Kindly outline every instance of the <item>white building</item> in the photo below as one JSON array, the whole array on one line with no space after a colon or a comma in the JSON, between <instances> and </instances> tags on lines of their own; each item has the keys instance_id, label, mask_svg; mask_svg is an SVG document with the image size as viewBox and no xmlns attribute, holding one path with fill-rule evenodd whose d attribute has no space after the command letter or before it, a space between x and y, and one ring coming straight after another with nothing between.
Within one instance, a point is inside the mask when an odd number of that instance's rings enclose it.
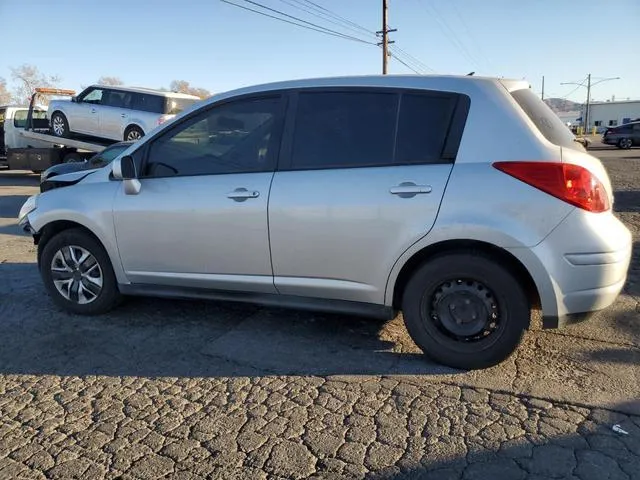
<instances>
[{"instance_id":1,"label":"white building","mask_svg":"<svg viewBox=\"0 0 640 480\"><path fill-rule=\"evenodd\" d=\"M628 100L625 101L592 102L589 107L589 128L594 127L607 128L605 127L620 125L635 120L640 119L640 100ZM584 115L584 105L581 114L581 121Z\"/></svg>"}]
</instances>

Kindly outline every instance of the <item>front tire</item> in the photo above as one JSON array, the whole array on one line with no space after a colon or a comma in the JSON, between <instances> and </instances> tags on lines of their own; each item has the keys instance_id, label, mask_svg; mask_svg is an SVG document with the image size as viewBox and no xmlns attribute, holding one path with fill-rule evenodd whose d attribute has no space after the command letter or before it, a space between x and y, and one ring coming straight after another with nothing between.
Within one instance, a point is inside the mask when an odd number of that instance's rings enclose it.
<instances>
[{"instance_id":1,"label":"front tire","mask_svg":"<svg viewBox=\"0 0 640 480\"><path fill-rule=\"evenodd\" d=\"M116 278L108 255L102 246L93 236L81 229L70 229L57 234L47 242L41 252L40 259L40 270L45 287L55 304L63 309L73 313L85 315L94 315L106 313L119 304L121 300L121 296L118 290Z\"/></svg>"},{"instance_id":2,"label":"front tire","mask_svg":"<svg viewBox=\"0 0 640 480\"><path fill-rule=\"evenodd\" d=\"M530 321L531 309L525 293L514 276L497 262L481 253L458 253L439 256L426 263L416 271L408 283L404 292L402 306L405 324L411 337L427 356L442 364L461 369L476 369L485 368L498 364L510 356L520 343Z\"/></svg>"},{"instance_id":3,"label":"front tire","mask_svg":"<svg viewBox=\"0 0 640 480\"><path fill-rule=\"evenodd\" d=\"M124 141L136 141L143 137L144 135L144 131L139 127L134 125L127 128L124 133Z\"/></svg>"},{"instance_id":4,"label":"front tire","mask_svg":"<svg viewBox=\"0 0 640 480\"><path fill-rule=\"evenodd\" d=\"M633 143L632 139L628 138L623 138L618 141L618 147L621 149L629 149L631 148Z\"/></svg>"},{"instance_id":5,"label":"front tire","mask_svg":"<svg viewBox=\"0 0 640 480\"><path fill-rule=\"evenodd\" d=\"M69 138L70 132L68 122L64 114L58 112L52 113L50 124L50 128L53 135L58 137L65 138Z\"/></svg>"}]
</instances>

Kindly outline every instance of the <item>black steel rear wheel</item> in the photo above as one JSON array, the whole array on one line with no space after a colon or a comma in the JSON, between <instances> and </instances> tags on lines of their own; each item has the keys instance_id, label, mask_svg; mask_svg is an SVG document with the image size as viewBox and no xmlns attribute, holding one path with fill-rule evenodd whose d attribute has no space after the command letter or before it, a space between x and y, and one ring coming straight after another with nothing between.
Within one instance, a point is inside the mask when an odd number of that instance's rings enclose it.
<instances>
[{"instance_id":1,"label":"black steel rear wheel","mask_svg":"<svg viewBox=\"0 0 640 480\"><path fill-rule=\"evenodd\" d=\"M510 271L484 253L452 253L436 257L420 267L409 281L403 295L402 309L405 323L412 338L425 354L440 363L461 369L477 369L496 365L510 356L519 344L530 320L530 305L518 281Z\"/></svg>"}]
</instances>

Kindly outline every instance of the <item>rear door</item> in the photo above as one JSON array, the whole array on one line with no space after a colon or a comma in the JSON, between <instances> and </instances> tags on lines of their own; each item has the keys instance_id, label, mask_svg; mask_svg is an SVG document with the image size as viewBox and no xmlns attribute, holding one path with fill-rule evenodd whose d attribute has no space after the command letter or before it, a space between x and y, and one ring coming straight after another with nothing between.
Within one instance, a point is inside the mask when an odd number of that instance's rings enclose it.
<instances>
[{"instance_id":1,"label":"rear door","mask_svg":"<svg viewBox=\"0 0 640 480\"><path fill-rule=\"evenodd\" d=\"M448 178L452 168L466 114L464 98L454 94L402 91L383 89L304 90L293 96L287 121L287 131L280 168L274 177L269 204L269 227L275 286L280 293L383 304L386 281L394 263L409 246L428 233L435 221Z\"/></svg>"}]
</instances>

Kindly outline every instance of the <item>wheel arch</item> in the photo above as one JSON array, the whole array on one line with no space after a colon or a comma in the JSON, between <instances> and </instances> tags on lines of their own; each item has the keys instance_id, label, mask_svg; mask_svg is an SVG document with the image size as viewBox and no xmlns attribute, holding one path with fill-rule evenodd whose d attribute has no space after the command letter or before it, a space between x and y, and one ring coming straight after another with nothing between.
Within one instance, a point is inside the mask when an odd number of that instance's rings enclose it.
<instances>
[{"instance_id":1,"label":"wheel arch","mask_svg":"<svg viewBox=\"0 0 640 480\"><path fill-rule=\"evenodd\" d=\"M48 242L56 235L64 231L72 229L79 229L84 231L97 241L108 254L108 250L104 244L96 234L87 226L71 220L56 220L45 225L38 234L34 236L34 240L37 246L38 244L37 255L37 259L38 267L40 267L42 251Z\"/></svg>"},{"instance_id":2,"label":"wheel arch","mask_svg":"<svg viewBox=\"0 0 640 480\"><path fill-rule=\"evenodd\" d=\"M147 133L142 125L138 122L134 120L128 123L125 127L122 132L122 136L126 141L126 135L129 130L133 128L137 128L141 130L144 136L148 135L147 134Z\"/></svg>"},{"instance_id":3,"label":"wheel arch","mask_svg":"<svg viewBox=\"0 0 640 480\"><path fill-rule=\"evenodd\" d=\"M51 113L49 120L51 128L53 116L56 114L59 114L63 116L66 121L68 130L71 131L71 126L68 115L63 110L58 107L56 107Z\"/></svg>"},{"instance_id":4,"label":"wheel arch","mask_svg":"<svg viewBox=\"0 0 640 480\"><path fill-rule=\"evenodd\" d=\"M400 309L403 294L408 281L417 269L426 262L437 256L459 252L479 251L488 256L497 260L515 276L527 295L531 308L540 308L541 302L540 294L533 278L521 261L508 251L487 242L476 240L445 240L425 247L413 254L403 265L392 286L392 306L396 309Z\"/></svg>"}]
</instances>

